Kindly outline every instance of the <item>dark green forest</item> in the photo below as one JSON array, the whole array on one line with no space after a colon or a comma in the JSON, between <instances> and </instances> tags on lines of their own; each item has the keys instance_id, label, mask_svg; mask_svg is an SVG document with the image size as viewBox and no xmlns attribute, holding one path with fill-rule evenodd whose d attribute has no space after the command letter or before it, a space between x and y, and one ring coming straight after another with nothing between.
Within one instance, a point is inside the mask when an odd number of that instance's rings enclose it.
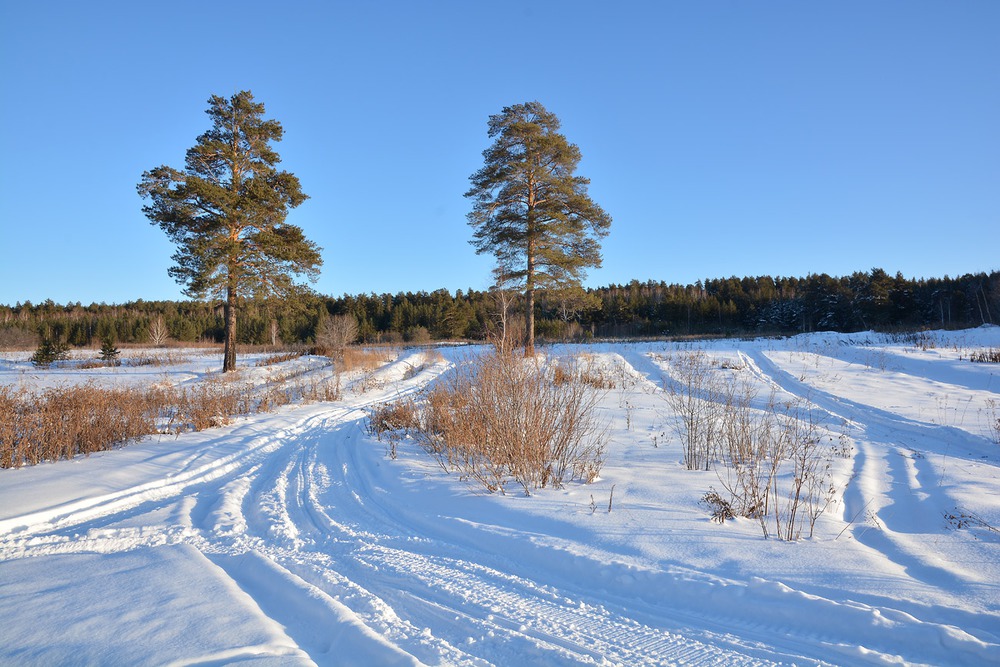
<instances>
[{"instance_id":1,"label":"dark green forest","mask_svg":"<svg viewBox=\"0 0 1000 667\"><path fill-rule=\"evenodd\" d=\"M850 331L966 327L1000 322L1000 272L969 274L956 278L911 279L876 269L843 277L816 274L801 278L767 276L702 280L687 286L647 280L572 292L540 292L535 301L536 330L540 340L555 341L612 338L718 335L786 334L813 331ZM470 290L333 296L310 295L291 301L245 302L238 323L238 343L252 345L291 345L312 343L318 322L326 315L352 314L359 323L359 341L370 343L427 342L433 340L482 340L495 328L502 300L494 292ZM223 304L197 301L137 301L118 305L34 303L0 305L0 347L31 347L42 338L61 340L75 346L97 346L107 338L123 344L149 343L151 327L161 318L171 339L182 342L221 342L224 336Z\"/></svg>"}]
</instances>

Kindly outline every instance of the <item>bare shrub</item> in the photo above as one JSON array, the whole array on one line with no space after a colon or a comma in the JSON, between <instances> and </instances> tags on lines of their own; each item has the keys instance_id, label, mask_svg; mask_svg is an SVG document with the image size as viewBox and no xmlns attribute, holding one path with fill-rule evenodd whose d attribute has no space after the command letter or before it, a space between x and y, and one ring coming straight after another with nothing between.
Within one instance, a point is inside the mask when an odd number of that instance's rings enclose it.
<instances>
[{"instance_id":1,"label":"bare shrub","mask_svg":"<svg viewBox=\"0 0 1000 667\"><path fill-rule=\"evenodd\" d=\"M316 353L335 358L341 358L348 346L354 343L358 336L358 320L352 315L342 314L340 315L322 317L317 327L316 338Z\"/></svg>"},{"instance_id":2,"label":"bare shrub","mask_svg":"<svg viewBox=\"0 0 1000 667\"><path fill-rule=\"evenodd\" d=\"M991 439L1000 446L1000 401L991 398L986 400L986 412L987 430Z\"/></svg>"},{"instance_id":3,"label":"bare shrub","mask_svg":"<svg viewBox=\"0 0 1000 667\"><path fill-rule=\"evenodd\" d=\"M734 519L738 515L729 501L722 497L713 487L702 497L702 503L708 507L713 520L719 523L723 523L727 520Z\"/></svg>"},{"instance_id":4,"label":"bare shrub","mask_svg":"<svg viewBox=\"0 0 1000 667\"><path fill-rule=\"evenodd\" d=\"M817 520L834 501L835 489L832 482L831 463L837 448L823 443L819 427L813 420L806 404L801 402L779 403L772 397L765 409L756 409L750 406L750 400L737 390L735 398L727 400L725 405L722 458L715 467L721 483L729 493L728 505L736 515L753 518L759 522L764 538L772 536L782 540L798 540L806 530L806 536L812 537Z\"/></svg>"},{"instance_id":5,"label":"bare shrub","mask_svg":"<svg viewBox=\"0 0 1000 667\"><path fill-rule=\"evenodd\" d=\"M669 361L672 380L665 389L666 401L675 415L675 430L685 449L685 464L689 470L707 470L714 466L719 480L728 497L712 489L701 499L709 508L714 520L721 522L737 516L757 519L765 538L773 536L783 540L795 540L806 534L812 536L817 520L834 501L835 489L832 483L832 458L845 449L844 437L826 444L806 402L781 403L771 394L763 407L757 407L758 386L741 364L713 364L702 351L673 356Z\"/></svg>"},{"instance_id":6,"label":"bare shrub","mask_svg":"<svg viewBox=\"0 0 1000 667\"><path fill-rule=\"evenodd\" d=\"M259 406L252 385L216 377L191 387L178 390L174 399L176 407L172 419L172 430L189 430L199 431L228 424L233 416L246 415L256 411Z\"/></svg>"},{"instance_id":7,"label":"bare shrub","mask_svg":"<svg viewBox=\"0 0 1000 667\"><path fill-rule=\"evenodd\" d=\"M397 431L416 430L420 426L419 411L413 400L405 399L399 401L376 404L369 410L367 429L370 435L375 435L380 441L382 435L391 432Z\"/></svg>"},{"instance_id":8,"label":"bare shrub","mask_svg":"<svg viewBox=\"0 0 1000 667\"><path fill-rule=\"evenodd\" d=\"M431 336L429 331L426 327L418 326L407 330L405 334L405 341L416 344L428 344L431 340Z\"/></svg>"},{"instance_id":9,"label":"bare shrub","mask_svg":"<svg viewBox=\"0 0 1000 667\"><path fill-rule=\"evenodd\" d=\"M969 358L971 362L980 363L1000 363L1000 348L993 348L980 350L970 353Z\"/></svg>"},{"instance_id":10,"label":"bare shrub","mask_svg":"<svg viewBox=\"0 0 1000 667\"><path fill-rule=\"evenodd\" d=\"M552 379L554 383L559 384L574 382L580 382L598 390L610 390L616 388L616 383L612 373L598 366L589 355L582 358L574 358L568 361L564 360L554 366Z\"/></svg>"},{"instance_id":11,"label":"bare shrub","mask_svg":"<svg viewBox=\"0 0 1000 667\"><path fill-rule=\"evenodd\" d=\"M575 379L555 384L543 365L533 360L522 359L505 350L494 350L458 367L454 373L431 389L427 394L417 435L426 450L434 454L445 469L458 471L463 477L483 485L487 490L504 492L509 482L519 484L528 496L533 489L562 485L568 478L593 482L602 467L607 434L606 426L597 420L594 410L600 396L593 388Z\"/></svg>"},{"instance_id":12,"label":"bare shrub","mask_svg":"<svg viewBox=\"0 0 1000 667\"><path fill-rule=\"evenodd\" d=\"M441 352L437 349L429 349L424 352L424 363L429 366L446 361Z\"/></svg>"},{"instance_id":13,"label":"bare shrub","mask_svg":"<svg viewBox=\"0 0 1000 667\"><path fill-rule=\"evenodd\" d=\"M396 460L398 443L406 434L420 430L420 414L419 409L414 401L409 398L397 401L378 404L372 407L368 414L367 431L369 435L374 435L381 443L385 437L388 457Z\"/></svg>"},{"instance_id":14,"label":"bare shrub","mask_svg":"<svg viewBox=\"0 0 1000 667\"><path fill-rule=\"evenodd\" d=\"M187 360L186 356L180 353L170 352L161 352L154 353L148 350L139 349L138 351L126 357L123 362L124 366L137 367L151 366L158 367L175 365L183 363Z\"/></svg>"},{"instance_id":15,"label":"bare shrub","mask_svg":"<svg viewBox=\"0 0 1000 667\"><path fill-rule=\"evenodd\" d=\"M301 395L301 400L330 402L339 401L342 397L341 377L338 371L334 369L331 376L327 378L318 377L314 374L309 376L308 381Z\"/></svg>"},{"instance_id":16,"label":"bare shrub","mask_svg":"<svg viewBox=\"0 0 1000 667\"><path fill-rule=\"evenodd\" d=\"M12 326L0 328L0 349L7 350L27 350L36 347L38 343L38 335L33 331L19 327Z\"/></svg>"},{"instance_id":17,"label":"bare shrub","mask_svg":"<svg viewBox=\"0 0 1000 667\"><path fill-rule=\"evenodd\" d=\"M257 361L255 365L258 367L264 367L278 364L294 360L303 356L303 351L293 351L291 352L274 354L263 358Z\"/></svg>"},{"instance_id":18,"label":"bare shrub","mask_svg":"<svg viewBox=\"0 0 1000 667\"><path fill-rule=\"evenodd\" d=\"M678 419L673 422L674 429L684 447L684 461L688 470L709 470L716 455L720 410L723 394L722 388L713 373L713 365L706 354L700 351L675 355L668 358L671 380L666 384L664 395L669 406Z\"/></svg>"},{"instance_id":19,"label":"bare shrub","mask_svg":"<svg viewBox=\"0 0 1000 667\"><path fill-rule=\"evenodd\" d=\"M158 315L150 324L148 328L148 335L150 344L156 347L160 347L165 346L169 337L169 333L162 315Z\"/></svg>"}]
</instances>

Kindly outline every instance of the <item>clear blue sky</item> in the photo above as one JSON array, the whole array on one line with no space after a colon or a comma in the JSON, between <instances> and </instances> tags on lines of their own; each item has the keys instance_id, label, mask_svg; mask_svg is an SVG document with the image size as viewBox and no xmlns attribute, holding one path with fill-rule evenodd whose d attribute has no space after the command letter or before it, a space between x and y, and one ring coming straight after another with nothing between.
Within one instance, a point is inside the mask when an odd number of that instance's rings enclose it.
<instances>
[{"instance_id":1,"label":"clear blue sky","mask_svg":"<svg viewBox=\"0 0 1000 667\"><path fill-rule=\"evenodd\" d=\"M590 194L615 219L604 248L604 266L587 277L590 286L650 279L689 284L700 278L754 275L847 274L877 266L915 278L1000 270L1000 1L734 2L522 2L216 2L37 2L0 0L0 301L112 302L182 298L180 288L167 274L173 247L144 217L135 187L144 170L163 164L182 168L185 151L208 126L207 98L249 89L286 131L276 148L311 198L288 217L323 248L325 265L315 290L331 295L488 287L491 262L469 246L467 179L482 163L488 116L511 104L537 99L561 118L564 134L583 151L579 174L591 178Z\"/></svg>"}]
</instances>

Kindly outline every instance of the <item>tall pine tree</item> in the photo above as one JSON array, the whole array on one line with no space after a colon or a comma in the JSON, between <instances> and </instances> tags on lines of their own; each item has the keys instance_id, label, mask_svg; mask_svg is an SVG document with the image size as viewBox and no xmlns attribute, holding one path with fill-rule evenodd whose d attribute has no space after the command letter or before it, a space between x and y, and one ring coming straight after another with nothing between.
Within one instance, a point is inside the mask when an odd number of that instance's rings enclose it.
<instances>
[{"instance_id":1,"label":"tall pine tree","mask_svg":"<svg viewBox=\"0 0 1000 667\"><path fill-rule=\"evenodd\" d=\"M142 208L151 223L159 225L177 247L169 274L185 286L184 294L196 298L218 298L225 302L225 340L224 371L236 370L236 313L239 302L246 297L289 296L296 291L295 277L304 276L314 281L321 265L320 248L306 238L300 228L285 222L288 211L307 199L296 176L277 168L281 158L269 145L282 139L283 129L278 121L263 118L264 104L255 102L251 91L242 91L229 98L211 96L207 113L212 120L212 128L197 138L197 144L187 151L183 172L164 165L143 173L137 192L151 202Z\"/></svg>"},{"instance_id":2,"label":"tall pine tree","mask_svg":"<svg viewBox=\"0 0 1000 667\"><path fill-rule=\"evenodd\" d=\"M560 134L558 118L536 101L503 108L501 113L490 117L488 135L496 140L483 154L486 164L469 178L473 187L465 194L475 202L467 218L475 232L471 242L478 254L491 253L497 258L494 273L498 287L511 287L524 290L527 337L524 355L534 355L534 291L540 289L579 285L587 268L601 266L599 239L607 235L612 219L587 194L588 179L573 175L581 158L579 149Z\"/></svg>"}]
</instances>

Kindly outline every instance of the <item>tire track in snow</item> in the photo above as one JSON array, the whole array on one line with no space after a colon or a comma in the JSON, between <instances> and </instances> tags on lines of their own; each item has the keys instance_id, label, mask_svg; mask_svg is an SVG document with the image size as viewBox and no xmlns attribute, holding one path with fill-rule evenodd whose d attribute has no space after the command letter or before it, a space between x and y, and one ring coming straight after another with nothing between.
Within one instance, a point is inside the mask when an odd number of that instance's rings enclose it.
<instances>
[{"instance_id":1,"label":"tire track in snow","mask_svg":"<svg viewBox=\"0 0 1000 667\"><path fill-rule=\"evenodd\" d=\"M875 490L868 493L867 498L879 494L892 497L878 482L879 474L873 469L883 465L882 472L893 480L888 489L904 489L896 509L887 501L888 508L899 511L899 520L910 512L926 515L928 510L924 505L944 502L933 468L918 453L898 447L892 442L885 443L894 455L888 465L872 451L868 429L872 428L865 406L857 406L851 414L853 421L842 416L840 401L799 382L779 369L759 351L748 353L737 351L744 363L761 381L790 398L800 398L809 402L812 419L818 423L844 423L853 430L862 449L855 460L856 472L876 481ZM928 653L918 648L924 646L930 651L937 651L942 646L962 647L962 659L976 661L1000 658L1000 647L992 639L984 640L957 629L961 627L977 628L981 623L969 623L966 615L956 610L951 621L923 621L905 612L849 602L844 603L806 594L778 583L762 581L749 587L759 592L777 590L777 600L790 596L805 598L816 610L819 626L811 628L805 618L791 626L791 634L798 634L803 643L818 642L856 661L859 657L850 640L830 631L840 618L844 627L850 627L869 617L874 621L891 618L896 631L911 636L912 659ZM910 540L920 538L915 531L920 527L892 524L899 528L912 531L914 535L888 532L897 540L870 546L880 553L895 555L912 569L912 578L938 584L953 581L959 590L962 584L953 573L928 563L919 557L925 550L914 543L912 550L904 549ZM789 628L759 612L752 623L746 616L716 613L720 609L741 610L745 604L734 599L730 604L714 604L711 613L701 616L718 627L743 628L753 635L758 633L784 635ZM629 363L640 362L635 368L651 379L666 376L666 371L653 358L642 358L637 351L628 355ZM875 659L878 641L865 649L868 656ZM877 432L891 435L893 429L887 423ZM731 587L742 590L742 584ZM895 659L891 654L883 659Z\"/></svg>"},{"instance_id":2,"label":"tire track in snow","mask_svg":"<svg viewBox=\"0 0 1000 667\"><path fill-rule=\"evenodd\" d=\"M845 518L850 521L861 517L862 522L848 528L855 539L891 559L916 579L928 582L946 581L955 588L963 584L950 570L928 562L921 556L926 550L926 544L908 544L923 533L920 522L929 521L939 522L943 512L957 503L948 496L931 467L917 464L924 455L916 450L901 446L900 442L905 440L920 445L936 446L934 430L883 411L835 396L799 381L780 368L761 351L748 355L759 373L784 391L808 401L826 413L828 421L842 420L853 430L858 450L855 454L853 476L844 494ZM866 514L879 525L873 526L863 519Z\"/></svg>"},{"instance_id":3,"label":"tire track in snow","mask_svg":"<svg viewBox=\"0 0 1000 667\"><path fill-rule=\"evenodd\" d=\"M290 628L291 615L306 627L291 636L320 663L330 647L318 639L319 628L341 613L377 631L402 649L429 662L478 665L518 662L525 664L607 664L649 665L693 661L744 665L770 664L766 660L683 637L605 609L598 598L587 600L555 593L548 587L467 560L482 554L437 555L450 549L405 527L400 519L377 501L380 491L367 482L353 435L359 426L359 405L310 418L284 434L286 443L240 475L216 485L212 507L201 507L191 521L200 532L199 546L274 618ZM304 594L309 612L288 612ZM400 548L395 544L415 544L431 553ZM372 395L364 404L379 402L383 395ZM321 606L308 602L315 597L326 601ZM331 505L329 489L338 490Z\"/></svg>"},{"instance_id":4,"label":"tire track in snow","mask_svg":"<svg viewBox=\"0 0 1000 667\"><path fill-rule=\"evenodd\" d=\"M219 566L319 664L334 664L367 653L384 664L589 664L651 665L680 663L762 665L780 661L816 663L801 656L817 654L800 647L809 637L783 637L784 632L802 632L791 620L765 614L754 620L753 597L724 599L740 608L730 620L714 600L703 617L643 602L630 609L629 597L588 590L589 579L557 572L561 561L525 570L467 542L448 542L448 534L425 521L407 526L407 514L394 507L373 483L354 437L364 407L421 386L437 376L429 372L405 380L405 385L357 396L315 415L316 409L272 438L222 465L207 463L175 477L108 497L109 504L92 503L76 512L70 507L44 521L28 521L24 533L30 537L61 536L76 528L94 531L94 541L82 547L120 550L169 538L192 543ZM114 525L167 509L187 514L189 526L122 528ZM876 609L820 599L810 604L851 622L856 614L879 614ZM791 595L805 595L768 582L744 587L754 595L769 593L778 606ZM903 631L928 630L932 642L936 628L901 619ZM837 628L827 628L825 642L836 643ZM38 553L50 553L51 545L37 544ZM872 661L892 658L873 653Z\"/></svg>"}]
</instances>

